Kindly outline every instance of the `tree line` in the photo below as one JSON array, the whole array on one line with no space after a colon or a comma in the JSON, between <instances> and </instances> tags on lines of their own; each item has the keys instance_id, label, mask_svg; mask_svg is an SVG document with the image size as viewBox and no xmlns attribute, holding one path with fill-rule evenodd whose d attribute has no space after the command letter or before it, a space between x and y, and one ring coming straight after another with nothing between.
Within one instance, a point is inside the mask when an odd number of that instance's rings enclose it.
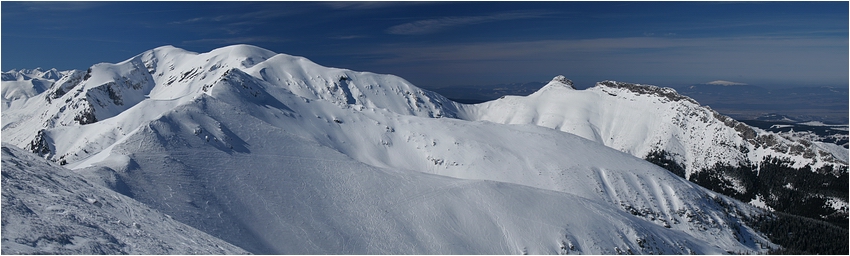
<instances>
[{"instance_id":1,"label":"tree line","mask_svg":"<svg viewBox=\"0 0 850 256\"><path fill-rule=\"evenodd\" d=\"M716 192L747 202L759 198L775 212L747 220L750 226L765 234L772 242L784 248L771 251L770 254L848 254L848 208L839 210L832 207L830 201L838 199L848 202L848 185L850 181L847 167L828 165L815 169L808 165L798 168L793 168L794 162L788 158L766 157L758 165L745 162L736 166L717 164L711 168L706 168L690 175L687 180ZM669 153L662 151L654 151L647 156L646 160L664 168L681 177L685 178L685 168L673 160Z\"/></svg>"}]
</instances>

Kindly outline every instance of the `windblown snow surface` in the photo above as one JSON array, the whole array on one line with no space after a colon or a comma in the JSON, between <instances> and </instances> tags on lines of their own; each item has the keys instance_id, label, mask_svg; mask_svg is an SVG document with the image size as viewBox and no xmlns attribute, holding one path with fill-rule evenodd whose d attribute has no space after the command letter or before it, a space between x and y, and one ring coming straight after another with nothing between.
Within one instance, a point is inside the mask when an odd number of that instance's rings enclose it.
<instances>
[{"instance_id":1,"label":"windblown snow surface","mask_svg":"<svg viewBox=\"0 0 850 256\"><path fill-rule=\"evenodd\" d=\"M575 136L536 122L510 122L487 117L488 105L463 105L416 87L399 77L323 67L306 59L245 45L234 45L199 54L168 46L154 49L117 64L100 63L85 71L68 72L41 93L13 103L2 112L3 140L65 166L92 182L112 189L188 225L253 253L264 254L614 254L618 253L721 254L733 252L758 253L776 246L744 224L742 219L764 211L702 188L650 163L596 142L617 140L604 132L586 139L593 131ZM3 252L20 242L6 239L6 217L4 213ZM563 111L593 113L600 110L587 107ZM10 166L4 149L3 171ZM15 222L28 221L29 216L14 217ZM162 228L161 233L169 236L175 232ZM4 182L4 212L7 198ZM13 195L25 201L26 195Z\"/></svg>"},{"instance_id":2,"label":"windblown snow surface","mask_svg":"<svg viewBox=\"0 0 850 256\"><path fill-rule=\"evenodd\" d=\"M246 251L177 221L168 216L141 203L102 186L92 184L81 176L35 155L4 143L2 152L2 254L246 254Z\"/></svg>"}]
</instances>

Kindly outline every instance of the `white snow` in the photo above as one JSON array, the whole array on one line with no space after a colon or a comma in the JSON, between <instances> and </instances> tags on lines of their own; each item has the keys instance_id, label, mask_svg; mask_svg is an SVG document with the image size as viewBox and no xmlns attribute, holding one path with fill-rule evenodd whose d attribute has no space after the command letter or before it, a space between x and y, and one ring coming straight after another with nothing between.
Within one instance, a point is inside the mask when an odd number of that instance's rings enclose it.
<instances>
[{"instance_id":1,"label":"white snow","mask_svg":"<svg viewBox=\"0 0 850 256\"><path fill-rule=\"evenodd\" d=\"M774 246L743 223L738 214L759 215L762 210L710 192L638 158L658 145L699 166L696 155L714 159L745 159L725 151L687 151L715 145L711 138L727 138L730 142L742 143L737 134L713 118L713 113L693 102L642 96L626 90L599 86L584 91L575 90L567 78L559 77L529 97L512 97L477 105L458 104L394 76L323 67L302 57L274 53L254 46L235 45L199 54L168 46L156 48L117 64L100 63L87 72L76 73L77 81L66 75L57 84L25 103L3 110L3 141L26 149L41 131L50 151L43 157L66 164L90 180L123 193L186 224L256 254L553 254L560 253L611 254L615 253L718 254L730 251L757 253ZM96 116L96 123L79 122L87 114Z\"/></svg>"},{"instance_id":2,"label":"white snow","mask_svg":"<svg viewBox=\"0 0 850 256\"><path fill-rule=\"evenodd\" d=\"M641 158L656 150L664 150L685 167L688 175L713 166L717 163L735 166L744 161L759 163L765 155L796 159L795 168L810 164L815 168L828 164L847 165L848 150L816 143L812 147L795 140L790 140L773 133L750 127L700 105L692 99L676 94L674 89L607 81L585 90L570 90L550 84L525 97L511 96L475 105L464 105L459 114L461 118L469 120L482 120L504 124L532 124L574 134ZM804 151L787 151L791 147L803 147ZM802 157L810 153L815 157ZM764 141L774 141L772 146Z\"/></svg>"},{"instance_id":3,"label":"white snow","mask_svg":"<svg viewBox=\"0 0 850 256\"><path fill-rule=\"evenodd\" d=\"M810 122L797 123L801 125L814 126L822 126L839 127L845 127L848 125L834 125L826 124L822 122L818 121L808 121Z\"/></svg>"},{"instance_id":4,"label":"white snow","mask_svg":"<svg viewBox=\"0 0 850 256\"><path fill-rule=\"evenodd\" d=\"M244 250L177 221L143 204L109 189L89 183L81 176L13 146L4 143L2 147L2 219L2 254L247 254Z\"/></svg>"},{"instance_id":5,"label":"white snow","mask_svg":"<svg viewBox=\"0 0 850 256\"><path fill-rule=\"evenodd\" d=\"M2 98L2 108L4 111L14 105L21 105L30 98L43 92L54 82L64 75L73 71L64 71L60 72L55 69L44 71L39 68L31 70L24 69L19 71L15 70L11 70L7 72L2 72L2 90L0 98Z\"/></svg>"},{"instance_id":6,"label":"white snow","mask_svg":"<svg viewBox=\"0 0 850 256\"><path fill-rule=\"evenodd\" d=\"M792 127L795 125L782 125L776 124L771 126L771 129L778 128L776 129L783 128Z\"/></svg>"},{"instance_id":7,"label":"white snow","mask_svg":"<svg viewBox=\"0 0 850 256\"><path fill-rule=\"evenodd\" d=\"M756 195L756 198L750 201L749 204L760 208L765 209L772 211L773 211L773 209L765 203L764 199L760 197L762 196L760 195Z\"/></svg>"}]
</instances>

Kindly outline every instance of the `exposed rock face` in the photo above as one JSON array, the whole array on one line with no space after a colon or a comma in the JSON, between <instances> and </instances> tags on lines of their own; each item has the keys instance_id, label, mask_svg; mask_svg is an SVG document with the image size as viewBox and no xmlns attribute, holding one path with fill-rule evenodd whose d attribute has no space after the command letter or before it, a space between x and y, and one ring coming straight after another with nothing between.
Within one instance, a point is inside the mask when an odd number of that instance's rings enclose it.
<instances>
[{"instance_id":1,"label":"exposed rock face","mask_svg":"<svg viewBox=\"0 0 850 256\"><path fill-rule=\"evenodd\" d=\"M50 144L46 138L44 130L39 130L36 135L34 139L30 143L28 149L31 152L37 154L41 156L45 156L49 155L51 151L50 148Z\"/></svg>"},{"instance_id":2,"label":"exposed rock face","mask_svg":"<svg viewBox=\"0 0 850 256\"><path fill-rule=\"evenodd\" d=\"M573 82L562 75L557 75L559 76L554 77L552 81L553 82L557 82L568 86L569 88L574 89L575 89Z\"/></svg>"},{"instance_id":3,"label":"exposed rock face","mask_svg":"<svg viewBox=\"0 0 850 256\"><path fill-rule=\"evenodd\" d=\"M595 86L601 86L619 89L627 90L638 94L649 95L653 95L665 98L671 101L686 101L690 102L694 104L698 104L696 101L689 97L682 95L678 94L674 89L665 87L661 87L650 85L645 85L612 81L604 81L599 83Z\"/></svg>"}]
</instances>

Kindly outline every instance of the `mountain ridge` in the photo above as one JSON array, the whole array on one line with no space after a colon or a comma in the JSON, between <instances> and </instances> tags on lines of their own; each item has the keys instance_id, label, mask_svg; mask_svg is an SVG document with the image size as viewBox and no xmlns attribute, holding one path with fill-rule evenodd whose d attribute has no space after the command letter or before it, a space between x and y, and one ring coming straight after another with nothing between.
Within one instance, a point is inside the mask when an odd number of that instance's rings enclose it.
<instances>
[{"instance_id":1,"label":"mountain ridge","mask_svg":"<svg viewBox=\"0 0 850 256\"><path fill-rule=\"evenodd\" d=\"M760 252L776 247L744 221L766 212L700 187L647 162L599 143L608 137L604 126L586 126L545 121L561 112L549 112L545 115L513 115L518 125L503 125L474 115L486 114L488 104L521 103L521 97L510 97L481 105L458 104L395 76L323 67L305 58L273 53L254 46L238 45L198 54L167 46L148 51L118 64L97 64L83 74L45 108L39 105L51 97L35 97L3 113L3 138L60 163L95 182L130 196L187 224L255 253L573 253L705 253ZM624 97L626 101L643 99L662 104L682 101L666 90L610 82L595 97ZM563 76L534 97L559 97L586 92L574 89ZM579 107L557 109L589 114L603 108ZM656 92L667 97L639 98L632 90ZM576 135L546 126L550 124L580 128ZM380 235L381 227L402 237ZM62 86L48 88L47 95Z\"/></svg>"},{"instance_id":2,"label":"mountain ridge","mask_svg":"<svg viewBox=\"0 0 850 256\"><path fill-rule=\"evenodd\" d=\"M847 224L847 196L838 188L826 189L830 192L815 192L825 188L818 188L804 195L788 198L794 191L782 188L786 183L761 170L772 170L796 177L816 174L820 177L796 178L795 184L801 184L808 180L823 180L823 184L846 183L848 154L846 148L835 144L809 140L790 134L770 132L747 125L699 104L695 99L676 93L676 89L611 81L604 81L586 90L551 90L547 87L527 96L509 96L489 102L464 106L461 117L468 120L481 120L505 124L531 124L577 135L658 164L684 178L727 195L761 206L781 208L785 211L806 212L810 209L822 209L829 214L809 212L806 217L829 220L837 225ZM775 165L778 160L784 164Z\"/></svg>"},{"instance_id":3,"label":"mountain ridge","mask_svg":"<svg viewBox=\"0 0 850 256\"><path fill-rule=\"evenodd\" d=\"M587 123L590 116L582 116L589 112L568 112L564 114L557 113L558 109L594 104L584 109L594 109L590 113L600 115L598 109L612 108L610 104L622 103L608 103L604 106L597 104L601 101L630 102L640 99L648 101L644 103L623 103L650 115L662 108L674 108L650 123L668 124L677 122L681 125L688 125L685 120L694 119L687 116L700 115L690 122L712 123L722 124L716 129L722 129L735 136L727 138L729 144L736 143L740 146L747 146L747 150L733 149L724 154L728 155L739 150L737 161L760 162L763 155L741 157L762 149L773 152L782 156L794 158L798 167L809 164L816 168L826 164L847 165L846 154L831 153L825 148L806 149L808 143L802 142L803 147L793 146L798 144L768 132L752 127L720 114L707 107L702 106L694 99L677 93L675 89L670 88L610 81L604 81L589 89L572 92L567 90L557 95L544 95L540 91L548 91L546 87L526 97L515 96L470 106L465 119L494 121L498 123L520 123L535 122L540 125L580 135L585 138L597 141L625 152L631 152L638 157L644 157L653 150L665 150L675 155L693 155L693 152L664 148L665 140L678 139L661 137L654 142L638 142L646 145L656 143L661 145L657 146L615 145L617 142L603 139L604 135L599 133L598 127L609 126L611 124L599 124L604 121L623 119L622 116L612 117L605 116L597 117L594 122ZM691 174L714 163L700 164L688 159L684 161L678 160ZM520 111L534 115L543 112L556 114L538 119L530 118L526 115L521 115L522 121L505 117L515 115L511 110ZM612 132L610 138L629 138L638 136L623 136L629 132ZM516 110L515 106L527 105L535 110ZM580 101L576 97L591 96L595 99ZM642 131L653 125L640 124L643 130L637 134L648 134ZM706 159L705 155L691 158ZM631 115L638 116L637 111L632 111ZM612 111L623 108L618 105ZM499 108L499 110L490 110L486 108ZM503 107L498 104L508 105L512 107ZM648 95L658 96L656 100ZM672 127L663 129L682 129ZM699 138L692 134L690 138ZM681 105L675 102L686 102ZM623 94L624 91L633 95ZM548 121L547 117L555 118ZM619 112L612 114L623 115ZM571 101L564 98L575 99Z\"/></svg>"}]
</instances>

